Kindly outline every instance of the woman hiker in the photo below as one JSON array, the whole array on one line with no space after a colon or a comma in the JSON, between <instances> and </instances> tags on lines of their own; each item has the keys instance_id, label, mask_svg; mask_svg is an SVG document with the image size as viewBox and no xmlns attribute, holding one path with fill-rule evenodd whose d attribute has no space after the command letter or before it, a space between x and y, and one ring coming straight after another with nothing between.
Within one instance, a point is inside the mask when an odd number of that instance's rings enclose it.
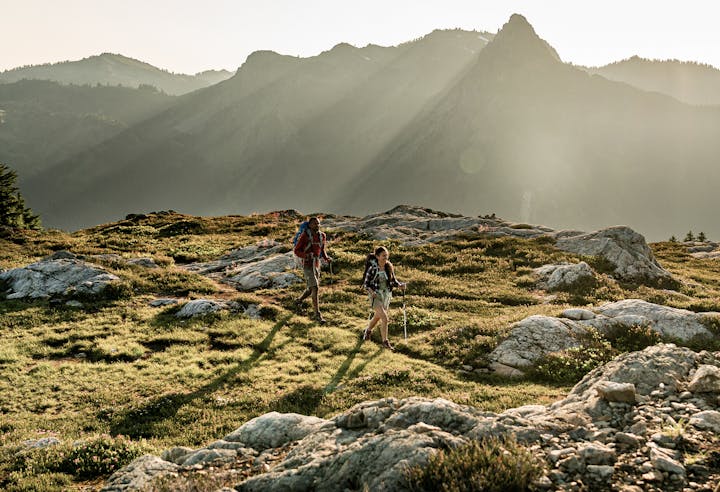
<instances>
[{"instance_id":1,"label":"woman hiker","mask_svg":"<svg viewBox=\"0 0 720 492\"><path fill-rule=\"evenodd\" d=\"M312 296L312 300L315 316L318 322L325 323L325 320L319 310L319 290L320 264L321 259L329 263L333 260L327 255L325 250L326 242L326 237L324 233L319 230L320 222L318 217L311 217L308 222L308 226L305 232L301 234L294 250L295 255L303 259L303 271L306 282L306 289L299 299L295 299L295 304L299 307L308 296Z\"/></svg>"},{"instance_id":2,"label":"woman hiker","mask_svg":"<svg viewBox=\"0 0 720 492\"><path fill-rule=\"evenodd\" d=\"M388 312L393 288L397 287L405 291L406 284L400 282L396 279L393 266L389 260L389 253L387 249L381 246L376 249L374 253L367 257L363 286L368 292L374 314L363 334L363 340L369 340L374 327L379 323L383 347L394 350L388 339Z\"/></svg>"}]
</instances>

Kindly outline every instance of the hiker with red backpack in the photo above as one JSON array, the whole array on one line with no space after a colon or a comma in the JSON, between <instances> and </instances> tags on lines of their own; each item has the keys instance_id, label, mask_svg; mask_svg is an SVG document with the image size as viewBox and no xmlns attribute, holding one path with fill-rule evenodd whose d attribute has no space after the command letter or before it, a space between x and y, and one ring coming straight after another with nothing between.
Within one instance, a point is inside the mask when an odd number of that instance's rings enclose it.
<instances>
[{"instance_id":1,"label":"hiker with red backpack","mask_svg":"<svg viewBox=\"0 0 720 492\"><path fill-rule=\"evenodd\" d=\"M363 340L369 340L375 326L379 323L383 346L394 352L394 348L388 340L388 312L393 288L400 288L404 292L407 284L399 282L395 276L394 268L389 259L389 253L387 249L381 246L376 249L374 253L369 255L366 259L365 271L363 279L363 286L368 293L374 314L363 334Z\"/></svg>"},{"instance_id":2,"label":"hiker with red backpack","mask_svg":"<svg viewBox=\"0 0 720 492\"><path fill-rule=\"evenodd\" d=\"M315 317L321 324L326 322L319 310L319 284L321 260L331 264L332 260L326 253L326 237L324 233L319 230L320 224L319 218L315 217L311 217L306 223L303 223L295 238L294 254L302 260L304 277L306 282L306 289L300 297L294 301L298 308L307 297L312 296Z\"/></svg>"}]
</instances>

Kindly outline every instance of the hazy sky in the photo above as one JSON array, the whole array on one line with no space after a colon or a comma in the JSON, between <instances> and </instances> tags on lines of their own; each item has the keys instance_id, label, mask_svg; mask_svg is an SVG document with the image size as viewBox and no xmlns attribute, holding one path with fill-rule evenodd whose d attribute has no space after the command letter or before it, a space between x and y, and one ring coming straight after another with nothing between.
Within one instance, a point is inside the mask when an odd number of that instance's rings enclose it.
<instances>
[{"instance_id":1,"label":"hazy sky","mask_svg":"<svg viewBox=\"0 0 720 492\"><path fill-rule=\"evenodd\" d=\"M461 28L496 32L514 12L524 14L541 37L555 47L563 60L583 65L599 65L636 55L652 58L673 58L706 62L720 68L720 31L717 27L720 5L717 1L615 0L592 1L572 0L485 1L481 0L365 0L359 1L323 0L201 0L0 0L0 71L22 65L78 59L103 52L120 53L176 72L191 73L214 68L236 69L254 50L267 49L285 54L307 56L319 53L342 41L361 46L371 43L391 45L421 36L437 28Z\"/></svg>"}]
</instances>

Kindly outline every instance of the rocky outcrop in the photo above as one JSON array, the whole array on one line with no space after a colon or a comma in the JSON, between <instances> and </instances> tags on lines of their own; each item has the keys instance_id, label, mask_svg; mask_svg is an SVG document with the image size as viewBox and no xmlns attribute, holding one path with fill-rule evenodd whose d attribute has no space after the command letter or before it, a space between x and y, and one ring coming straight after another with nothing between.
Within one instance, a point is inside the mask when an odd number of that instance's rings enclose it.
<instances>
[{"instance_id":1,"label":"rocky outcrop","mask_svg":"<svg viewBox=\"0 0 720 492\"><path fill-rule=\"evenodd\" d=\"M687 341L698 338L712 339L716 337L706 326L708 320L718 317L720 313L697 313L655 304L636 299L629 299L612 303L608 303L593 309L569 309L563 312L560 317L532 316L514 324L508 336L489 354L490 368L503 375L519 376L542 357L549 354L581 345L581 337L593 329L603 334L636 326L648 326L666 340L676 340Z\"/></svg>"},{"instance_id":2,"label":"rocky outcrop","mask_svg":"<svg viewBox=\"0 0 720 492\"><path fill-rule=\"evenodd\" d=\"M545 290L552 291L574 291L589 288L595 285L596 281L595 273L589 265L585 262L580 262L576 264L559 264L545 265L534 270L535 275L539 278L538 287Z\"/></svg>"},{"instance_id":3,"label":"rocky outcrop","mask_svg":"<svg viewBox=\"0 0 720 492\"><path fill-rule=\"evenodd\" d=\"M613 275L619 280L636 283L649 284L658 284L669 283L673 281L672 275L659 265L642 235L625 226L617 226L586 234L558 237L556 245L559 249L581 255L600 256L610 263L613 268Z\"/></svg>"},{"instance_id":4,"label":"rocky outcrop","mask_svg":"<svg viewBox=\"0 0 720 492\"><path fill-rule=\"evenodd\" d=\"M535 483L535 489L570 490L636 490L631 487L642 484L645 490L705 490L720 477L710 452L718 423L718 391L692 391L690 383L698 376L720 367L720 353L697 352L664 344L626 354L589 373L566 398L551 405L530 405L495 414L441 399L408 398L400 400L392 398L364 402L331 419L326 420L292 414L271 413L254 419L223 439L204 449L174 448L163 454L165 466L158 466L160 458L142 457L113 475L103 491L141 490L137 488L116 488L118 483L131 483L138 470L149 470L148 463L162 474L181 466L192 456L197 457L196 465L213 474L211 464L227 459L233 453L212 453L211 449L230 449L263 464L262 457L281 447L290 450L270 466L256 467L252 475L236 484L235 491L336 490L409 490L403 476L407 466L423 466L434 453L490 436L513 436L544 463L545 475ZM680 434L670 430L682 420L690 423ZM213 462L202 459L212 455Z\"/></svg>"},{"instance_id":5,"label":"rocky outcrop","mask_svg":"<svg viewBox=\"0 0 720 492\"><path fill-rule=\"evenodd\" d=\"M163 478L177 471L178 465L164 460L158 457L150 455L144 455L111 476L105 485L102 490L106 492L114 492L141 491L147 489L153 481Z\"/></svg>"},{"instance_id":6,"label":"rocky outcrop","mask_svg":"<svg viewBox=\"0 0 720 492\"><path fill-rule=\"evenodd\" d=\"M74 254L63 251L37 262L24 267L0 272L0 285L4 290L4 296L8 299L45 299L53 297L92 296L102 295L105 290L114 283L120 281L118 277L97 266L78 259Z\"/></svg>"},{"instance_id":7,"label":"rocky outcrop","mask_svg":"<svg viewBox=\"0 0 720 492\"><path fill-rule=\"evenodd\" d=\"M455 214L450 214L416 206L401 205L383 213L370 215L362 218L342 217L334 217L323 221L323 227L340 231L358 233L379 241L391 239L396 240L407 246L414 246L447 240L470 234L482 234L491 237L501 237L508 236L528 238L538 237L552 233L552 229L542 226L532 226L525 224L516 224L493 217L467 217Z\"/></svg>"},{"instance_id":8,"label":"rocky outcrop","mask_svg":"<svg viewBox=\"0 0 720 492\"><path fill-rule=\"evenodd\" d=\"M194 263L182 266L186 270L201 274L230 285L241 291L250 291L262 288L283 288L302 280L293 271L295 267L295 263L292 252L287 252L288 246L272 240L266 240L250 246L234 250L217 260L203 263Z\"/></svg>"},{"instance_id":9,"label":"rocky outcrop","mask_svg":"<svg viewBox=\"0 0 720 492\"><path fill-rule=\"evenodd\" d=\"M691 311L664 306L637 299L628 299L602 305L594 309L598 315L595 321L589 323L601 331L605 331L617 323L624 325L641 324L646 324L665 338L687 341L697 337L715 337L707 327L709 321L720 316L720 313L696 313Z\"/></svg>"}]
</instances>

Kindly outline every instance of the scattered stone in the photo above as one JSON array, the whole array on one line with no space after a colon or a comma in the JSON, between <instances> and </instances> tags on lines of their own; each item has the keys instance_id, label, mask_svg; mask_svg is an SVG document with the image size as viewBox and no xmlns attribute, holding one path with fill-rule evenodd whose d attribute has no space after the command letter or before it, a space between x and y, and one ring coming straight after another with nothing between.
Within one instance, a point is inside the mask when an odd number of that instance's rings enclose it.
<instances>
[{"instance_id":1,"label":"scattered stone","mask_svg":"<svg viewBox=\"0 0 720 492\"><path fill-rule=\"evenodd\" d=\"M639 436L632 433L621 432L617 432L614 437L616 443L632 448L640 447L643 441Z\"/></svg>"},{"instance_id":2,"label":"scattered stone","mask_svg":"<svg viewBox=\"0 0 720 492\"><path fill-rule=\"evenodd\" d=\"M62 443L58 438L54 437L45 437L45 438L26 440L21 443L23 447L22 451L42 449L58 445Z\"/></svg>"},{"instance_id":3,"label":"scattered stone","mask_svg":"<svg viewBox=\"0 0 720 492\"><path fill-rule=\"evenodd\" d=\"M706 410L693 414L689 421L690 424L700 429L709 430L715 433L720 433L720 412L713 410Z\"/></svg>"},{"instance_id":4,"label":"scattered stone","mask_svg":"<svg viewBox=\"0 0 720 492\"><path fill-rule=\"evenodd\" d=\"M578 455L586 464L601 465L607 465L613 463L615 460L616 455L615 451L611 448L598 442L584 444L578 448Z\"/></svg>"},{"instance_id":5,"label":"scattered stone","mask_svg":"<svg viewBox=\"0 0 720 492\"><path fill-rule=\"evenodd\" d=\"M253 319L261 319L260 312L260 306L256 304L249 304L244 310L244 314L249 317Z\"/></svg>"},{"instance_id":6,"label":"scattered stone","mask_svg":"<svg viewBox=\"0 0 720 492\"><path fill-rule=\"evenodd\" d=\"M140 266L142 267L154 269L155 268L160 268L154 260L155 259L147 257L145 258L132 258L127 260L128 264Z\"/></svg>"},{"instance_id":7,"label":"scattered stone","mask_svg":"<svg viewBox=\"0 0 720 492\"><path fill-rule=\"evenodd\" d=\"M697 393L720 392L720 367L705 364L698 367L698 368L688 386L689 392Z\"/></svg>"},{"instance_id":8,"label":"scattered stone","mask_svg":"<svg viewBox=\"0 0 720 492\"><path fill-rule=\"evenodd\" d=\"M75 300L70 300L65 303L66 306L76 308L80 308L84 307L83 303L79 301Z\"/></svg>"},{"instance_id":9,"label":"scattered stone","mask_svg":"<svg viewBox=\"0 0 720 492\"><path fill-rule=\"evenodd\" d=\"M582 336L594 329L603 334L623 327L646 326L668 339L691 340L701 338L711 339L715 337L702 322L706 317L719 315L716 313L695 313L690 311L663 306L636 299L629 299L602 305L594 309L594 313L588 310L579 309L565 310L559 318L535 315L524 319L512 325L510 333L488 356L491 363L490 367L496 369L497 374L510 375L520 375L534 364L540 358L551 353L580 346ZM720 386L720 376L716 380L712 369L704 369L714 376L706 377L717 382L707 384ZM513 369L519 370L520 374L515 373ZM703 371L700 375L705 378ZM720 373L720 369L713 370Z\"/></svg>"},{"instance_id":10,"label":"scattered stone","mask_svg":"<svg viewBox=\"0 0 720 492\"><path fill-rule=\"evenodd\" d=\"M635 385L631 383L620 383L608 381L596 387L596 389L600 397L609 402L616 402L635 403L636 401Z\"/></svg>"},{"instance_id":11,"label":"scattered stone","mask_svg":"<svg viewBox=\"0 0 720 492\"><path fill-rule=\"evenodd\" d=\"M183 305L179 311L174 315L178 318L190 318L217 312L227 308L227 305L223 302L204 299L198 299L190 301Z\"/></svg>"},{"instance_id":12,"label":"scattered stone","mask_svg":"<svg viewBox=\"0 0 720 492\"><path fill-rule=\"evenodd\" d=\"M170 305L174 305L179 303L179 299L171 298L161 298L159 299L155 299L148 304L152 307L162 307Z\"/></svg>"},{"instance_id":13,"label":"scattered stone","mask_svg":"<svg viewBox=\"0 0 720 492\"><path fill-rule=\"evenodd\" d=\"M650 453L651 462L655 467L658 470L670 473L673 473L684 476L686 472L684 466L660 451L656 448L651 448Z\"/></svg>"},{"instance_id":14,"label":"scattered stone","mask_svg":"<svg viewBox=\"0 0 720 492\"><path fill-rule=\"evenodd\" d=\"M614 473L614 467L609 465L593 465L591 464L586 467L588 473L596 477L601 481L609 481Z\"/></svg>"}]
</instances>

